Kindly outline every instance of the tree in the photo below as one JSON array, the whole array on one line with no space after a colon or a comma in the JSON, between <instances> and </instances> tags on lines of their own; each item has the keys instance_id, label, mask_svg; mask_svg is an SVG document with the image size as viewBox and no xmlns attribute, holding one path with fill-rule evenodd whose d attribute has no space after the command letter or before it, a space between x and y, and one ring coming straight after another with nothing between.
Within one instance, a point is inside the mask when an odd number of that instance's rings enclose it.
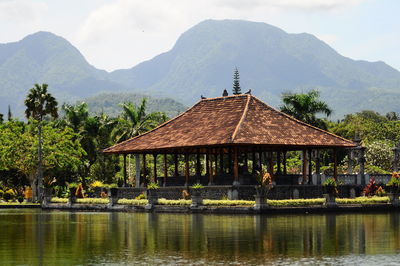
<instances>
[{"instance_id":1,"label":"tree","mask_svg":"<svg viewBox=\"0 0 400 266\"><path fill-rule=\"evenodd\" d=\"M42 139L41 132L42 122L44 118L48 115L55 119L58 117L58 111L57 106L58 104L55 98L47 91L48 85L46 84L38 85L40 84L35 84L33 88L30 89L25 101L26 109L25 114L28 119L33 119L37 121L38 137L38 159L37 194L41 200L42 192L43 173L42 164Z\"/></svg>"},{"instance_id":2,"label":"tree","mask_svg":"<svg viewBox=\"0 0 400 266\"><path fill-rule=\"evenodd\" d=\"M236 67L234 72L233 79L233 90L232 90L234 95L237 95L242 94L240 84L240 79L239 72L237 68Z\"/></svg>"},{"instance_id":3,"label":"tree","mask_svg":"<svg viewBox=\"0 0 400 266\"><path fill-rule=\"evenodd\" d=\"M139 135L152 129L158 125L166 121L167 119L166 115L162 112L154 112L146 115L146 105L147 101L144 97L138 107L131 103L127 103L121 104L123 111L121 115L118 119L117 125L112 134L116 142L120 142Z\"/></svg>"},{"instance_id":4,"label":"tree","mask_svg":"<svg viewBox=\"0 0 400 266\"><path fill-rule=\"evenodd\" d=\"M317 118L317 114L322 113L329 117L332 111L325 102L319 100L320 93L316 90L312 90L307 93L303 93L297 94L289 93L283 94L282 99L284 105L280 107L281 111L294 117L295 118L304 122L323 129L326 129L326 123L323 119Z\"/></svg>"},{"instance_id":5,"label":"tree","mask_svg":"<svg viewBox=\"0 0 400 266\"><path fill-rule=\"evenodd\" d=\"M0 123L1 125L4 121L4 115L0 113Z\"/></svg>"},{"instance_id":6,"label":"tree","mask_svg":"<svg viewBox=\"0 0 400 266\"><path fill-rule=\"evenodd\" d=\"M8 114L7 115L8 121L11 121L12 117L12 115L10 105L8 105Z\"/></svg>"},{"instance_id":7,"label":"tree","mask_svg":"<svg viewBox=\"0 0 400 266\"><path fill-rule=\"evenodd\" d=\"M74 105L63 104L62 108L65 113L65 117L64 117L66 121L68 126L69 126L73 129L75 133L79 133L82 127L85 123L89 116L88 105L84 102Z\"/></svg>"},{"instance_id":8,"label":"tree","mask_svg":"<svg viewBox=\"0 0 400 266\"><path fill-rule=\"evenodd\" d=\"M34 137L38 121L33 121L27 125L22 122L13 120L13 121L1 125L0 138L0 171L16 171L22 174L28 179L31 184L32 188L35 188L37 183L38 157L37 148L39 139ZM85 153L76 139L76 135L69 126L62 129L55 128L52 124L44 124L41 129L41 133L43 137L43 153L42 162L45 170L43 175L54 177L59 172L75 172L83 162L81 158ZM36 198L37 190L33 190Z\"/></svg>"}]
</instances>

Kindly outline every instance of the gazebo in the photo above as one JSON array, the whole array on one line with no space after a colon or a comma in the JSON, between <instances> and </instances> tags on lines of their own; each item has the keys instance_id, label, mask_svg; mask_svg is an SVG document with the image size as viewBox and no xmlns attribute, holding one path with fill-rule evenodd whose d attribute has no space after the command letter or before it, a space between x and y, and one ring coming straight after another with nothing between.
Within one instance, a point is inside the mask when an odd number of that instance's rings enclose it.
<instances>
[{"instance_id":1,"label":"gazebo","mask_svg":"<svg viewBox=\"0 0 400 266\"><path fill-rule=\"evenodd\" d=\"M294 118L271 107L255 97L247 94L231 96L202 99L187 111L148 132L115 145L104 150L105 153L124 155L124 180L126 185L126 154L136 154L136 187L140 186L146 171L146 155L152 154L154 158L154 168L153 181L165 186L174 185L186 186L196 183L207 185L221 184L238 186L255 184L255 171L261 169L263 165L273 177L275 184L293 184L298 185L298 181L287 174L286 155L288 151L302 151L302 168L301 172L302 184L311 184L312 163L312 155L323 149L333 150L333 161L334 165L333 178L337 178L337 149L353 148L357 146L351 141L305 123ZM164 176L157 177L157 158L160 154L164 156ZM174 163L174 175L168 176L168 163L167 156L172 156ZM189 161L189 156L195 156L195 176L190 176ZM184 163L184 175L180 176L178 172L178 160L183 157ZM319 156L314 156L316 160L315 165L319 169ZM139 161L142 154L142 163Z\"/></svg>"}]
</instances>

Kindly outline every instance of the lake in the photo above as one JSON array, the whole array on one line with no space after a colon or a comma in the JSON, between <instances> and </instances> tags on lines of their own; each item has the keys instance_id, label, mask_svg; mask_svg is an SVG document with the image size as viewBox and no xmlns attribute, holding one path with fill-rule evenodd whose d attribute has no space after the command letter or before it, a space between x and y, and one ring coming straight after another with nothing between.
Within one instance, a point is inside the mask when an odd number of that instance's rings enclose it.
<instances>
[{"instance_id":1,"label":"lake","mask_svg":"<svg viewBox=\"0 0 400 266\"><path fill-rule=\"evenodd\" d=\"M256 265L276 263L282 265L307 264L378 264L385 265L400 262L400 213L370 214L286 215L272 216L180 214L124 213L110 213L43 211L35 209L0 209L0 265L24 264L29 265L48 265L105 264L109 265L132 264L171 265L181 264L237 265L241 264Z\"/></svg>"}]
</instances>

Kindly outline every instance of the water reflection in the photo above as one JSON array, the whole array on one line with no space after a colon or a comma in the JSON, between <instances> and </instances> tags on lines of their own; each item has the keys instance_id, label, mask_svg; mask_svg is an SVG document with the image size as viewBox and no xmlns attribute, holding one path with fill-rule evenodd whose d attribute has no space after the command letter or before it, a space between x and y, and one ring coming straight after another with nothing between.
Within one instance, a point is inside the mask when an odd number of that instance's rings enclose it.
<instances>
[{"instance_id":1,"label":"water reflection","mask_svg":"<svg viewBox=\"0 0 400 266\"><path fill-rule=\"evenodd\" d=\"M222 263L231 262L261 264L269 262L291 263L306 259L313 262L322 262L334 258L351 258L359 262L360 255L393 254L387 257L397 260L400 244L399 213L383 214L309 215L262 216L179 214L127 213L88 213L44 212L37 210L0 210L0 260L5 264L46 264L129 263L138 262L158 264L169 264L194 262L203 263Z\"/></svg>"}]
</instances>

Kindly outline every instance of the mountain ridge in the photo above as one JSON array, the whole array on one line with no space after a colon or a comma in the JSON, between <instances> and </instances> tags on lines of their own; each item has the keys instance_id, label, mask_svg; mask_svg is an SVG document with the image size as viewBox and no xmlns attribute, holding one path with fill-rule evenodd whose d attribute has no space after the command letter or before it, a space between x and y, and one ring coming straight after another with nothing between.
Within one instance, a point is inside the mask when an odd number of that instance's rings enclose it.
<instances>
[{"instance_id":1,"label":"mountain ridge","mask_svg":"<svg viewBox=\"0 0 400 266\"><path fill-rule=\"evenodd\" d=\"M62 101L72 101L93 96L101 92L121 92L144 93L160 97L171 97L187 105L191 105L202 95L209 97L221 96L223 88L231 88L233 71L236 66L240 70L242 91L250 88L257 97L276 107L280 106L280 97L283 92L299 92L311 89L319 89L323 99L336 111L335 119L347 113L373 108L378 112L400 111L396 104L400 99L400 72L382 61L371 62L363 60L355 60L341 55L326 43L309 33L288 33L277 27L265 23L237 20L206 20L185 31L178 39L172 49L127 69L122 69L109 72L98 69L88 63L80 51L63 38L48 32L40 32L29 35L20 41L0 45L0 113L4 113L7 103L18 104L17 108L23 108L23 98L35 82L48 83L51 92Z\"/></svg>"}]
</instances>

